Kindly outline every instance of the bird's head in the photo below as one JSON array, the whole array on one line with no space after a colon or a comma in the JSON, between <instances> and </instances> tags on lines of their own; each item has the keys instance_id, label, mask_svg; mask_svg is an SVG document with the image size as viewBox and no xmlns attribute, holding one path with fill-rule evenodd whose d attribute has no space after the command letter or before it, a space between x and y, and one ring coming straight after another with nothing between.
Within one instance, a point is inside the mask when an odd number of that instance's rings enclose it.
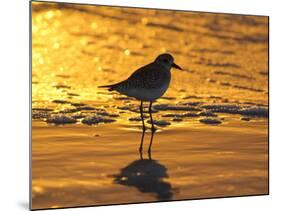
<instances>
[{"instance_id":1,"label":"bird's head","mask_svg":"<svg viewBox=\"0 0 281 211\"><path fill-rule=\"evenodd\" d=\"M183 70L182 69L179 65L178 65L174 63L174 58L169 54L165 53L160 55L155 59L155 62L168 69L169 70L173 67L177 69Z\"/></svg>"}]
</instances>

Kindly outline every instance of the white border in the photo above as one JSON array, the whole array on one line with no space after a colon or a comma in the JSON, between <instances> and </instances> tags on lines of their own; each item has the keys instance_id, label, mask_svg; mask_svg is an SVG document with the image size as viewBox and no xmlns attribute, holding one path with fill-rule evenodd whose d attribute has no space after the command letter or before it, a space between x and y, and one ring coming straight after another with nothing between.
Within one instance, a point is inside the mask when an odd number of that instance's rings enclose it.
<instances>
[{"instance_id":1,"label":"white border","mask_svg":"<svg viewBox=\"0 0 281 211\"><path fill-rule=\"evenodd\" d=\"M27 0L7 0L1 2L1 29L0 50L1 54L0 67L1 75L0 79L1 93L1 130L0 149L1 173L0 184L1 210L27 210L28 204L28 152L29 126L28 122L29 118L29 101L28 97L29 91L29 81L28 28L29 18L28 7L29 4ZM167 8L172 9L245 14L266 15L270 15L270 112L270 136L270 191L271 195L267 196L219 199L214 199L191 201L131 205L111 206L89 208L67 209L70 210L123 210L125 211L149 209L162 210L171 210L171 209L196 211L197 210L221 210L225 211L250 210L260 211L269 210L280 210L280 181L281 177L280 172L280 159L281 141L279 132L281 115L280 114L281 107L280 102L280 84L281 69L279 60L281 56L280 49L281 30L280 23L281 18L280 11L280 7L277 0L164 0L89 0L79 1L67 0L67 2L92 3L92 4L113 5L154 8Z\"/></svg>"}]
</instances>

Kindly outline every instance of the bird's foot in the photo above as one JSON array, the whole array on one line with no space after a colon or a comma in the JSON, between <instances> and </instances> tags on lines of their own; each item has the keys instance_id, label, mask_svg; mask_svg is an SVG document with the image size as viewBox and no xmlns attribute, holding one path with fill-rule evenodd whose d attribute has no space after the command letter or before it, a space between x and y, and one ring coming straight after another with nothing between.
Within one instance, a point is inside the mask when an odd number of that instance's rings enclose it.
<instances>
[{"instance_id":1,"label":"bird's foot","mask_svg":"<svg viewBox=\"0 0 281 211\"><path fill-rule=\"evenodd\" d=\"M140 160L144 159L143 158L143 153L142 149L144 148L140 147L139 148L139 152Z\"/></svg>"},{"instance_id":2,"label":"bird's foot","mask_svg":"<svg viewBox=\"0 0 281 211\"><path fill-rule=\"evenodd\" d=\"M152 160L151 153L151 149L149 147L148 152L148 156L149 160Z\"/></svg>"},{"instance_id":3,"label":"bird's foot","mask_svg":"<svg viewBox=\"0 0 281 211\"><path fill-rule=\"evenodd\" d=\"M156 127L152 126L151 128L151 132L153 133L158 129Z\"/></svg>"}]
</instances>

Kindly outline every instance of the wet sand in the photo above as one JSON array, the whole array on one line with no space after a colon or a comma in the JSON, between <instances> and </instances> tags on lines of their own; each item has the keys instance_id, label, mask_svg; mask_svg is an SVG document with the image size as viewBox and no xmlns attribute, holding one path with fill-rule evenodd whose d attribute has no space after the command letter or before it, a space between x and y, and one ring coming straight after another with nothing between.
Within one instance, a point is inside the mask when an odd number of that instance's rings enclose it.
<instances>
[{"instance_id":1,"label":"wet sand","mask_svg":"<svg viewBox=\"0 0 281 211\"><path fill-rule=\"evenodd\" d=\"M128 10L113 8L33 3L32 30L32 208L66 207L156 201L264 194L268 193L268 30L266 17L240 16L189 12L181 13L132 9ZM142 65L152 61L157 54L169 51L175 58L176 63L183 67L184 71L172 70L172 81L166 94L153 105L153 115L158 129L153 137L151 160L147 151L151 136L149 129L145 132L144 151L140 156L138 149L142 135L141 124L138 112L139 101L102 90L96 86L117 82L128 77L130 73Z\"/></svg>"},{"instance_id":2,"label":"wet sand","mask_svg":"<svg viewBox=\"0 0 281 211\"><path fill-rule=\"evenodd\" d=\"M259 194L266 194L268 189L268 165L267 161L268 157L266 123L261 121L241 123L237 116L232 121L222 126L205 126L196 122L190 122L188 127L180 125L167 128L154 134L153 145L151 157L152 161L148 160L147 146L150 140L151 133L147 132L145 136L145 147L142 161L138 150L142 132L134 127L110 125L94 127L90 126L72 125L60 127L54 126L49 126L44 123L34 122L33 129L33 158L33 207L38 208L89 205L93 205L155 201L231 196Z\"/></svg>"}]
</instances>

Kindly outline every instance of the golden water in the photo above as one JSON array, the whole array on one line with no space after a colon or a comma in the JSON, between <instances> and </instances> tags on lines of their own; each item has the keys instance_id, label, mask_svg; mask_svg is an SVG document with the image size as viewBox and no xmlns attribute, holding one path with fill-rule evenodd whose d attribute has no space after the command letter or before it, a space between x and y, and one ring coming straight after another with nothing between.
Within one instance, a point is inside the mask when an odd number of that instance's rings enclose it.
<instances>
[{"instance_id":1,"label":"golden water","mask_svg":"<svg viewBox=\"0 0 281 211\"><path fill-rule=\"evenodd\" d=\"M162 116L169 111L161 111L154 114L154 118L168 120L171 124L155 133L152 157L155 161L139 160L138 145L141 137L140 122L132 122L127 118L140 116L136 113L117 108L121 106L138 106L139 102L97 88L97 86L118 82L125 79L137 68L154 60L157 55L164 52L170 52L184 71L172 70L172 81L164 98L159 99L157 103L177 104L187 102L198 102L204 104L231 104L241 106L268 106L268 17L154 10L47 3L32 3L32 109L50 109L49 116L75 107L70 103L80 103L118 115L113 123L88 126L80 123L59 126L47 124L44 118L33 119L32 180L33 208L76 206L117 203L127 203L160 200L185 199L256 194L264 194L268 192L267 179L268 157L267 152L268 118L252 117L250 121L242 121L239 114L218 114L224 121L219 125L206 125L199 122L197 117L184 119L180 122L176 122ZM145 143L150 142L147 133ZM64 103L56 103L57 99Z\"/></svg>"}]
</instances>

